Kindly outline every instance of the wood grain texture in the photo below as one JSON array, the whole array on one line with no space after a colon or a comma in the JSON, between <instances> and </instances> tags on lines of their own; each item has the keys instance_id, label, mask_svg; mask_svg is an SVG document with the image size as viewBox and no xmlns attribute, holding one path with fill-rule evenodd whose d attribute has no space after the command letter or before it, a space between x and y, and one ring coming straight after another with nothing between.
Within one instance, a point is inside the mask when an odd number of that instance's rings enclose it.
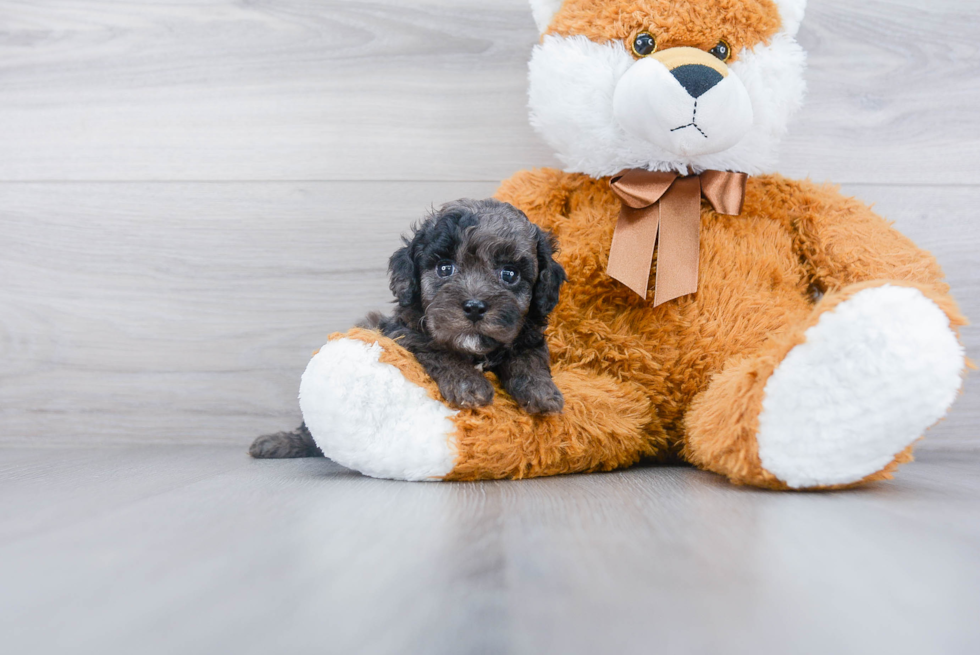
<instances>
[{"instance_id":1,"label":"wood grain texture","mask_svg":"<svg viewBox=\"0 0 980 655\"><path fill-rule=\"evenodd\" d=\"M980 453L930 453L905 469L899 479L852 493L783 494L738 488L694 469L658 468L511 483L409 484L363 478L325 460L254 462L236 448L145 447L36 450L0 449L0 626L5 652L23 655L69 652L82 654L315 653L535 654L540 653L867 654L976 653L980 648L980 478Z\"/></svg>"},{"instance_id":2,"label":"wood grain texture","mask_svg":"<svg viewBox=\"0 0 980 655\"><path fill-rule=\"evenodd\" d=\"M0 362L0 441L110 442L115 441L247 441L250 435L298 424L298 377L312 353L332 331L345 330L371 310L384 310L391 301L386 274L387 261L403 233L432 206L463 196L485 197L496 185L481 183L152 184L84 184L0 184Z\"/></svg>"},{"instance_id":3,"label":"wood grain texture","mask_svg":"<svg viewBox=\"0 0 980 655\"><path fill-rule=\"evenodd\" d=\"M529 129L525 113L526 59L537 38L525 0L420 0L239 2L212 0L192 3L152 0L121 3L104 0L0 0L0 180L499 180L524 167L552 164L552 154ZM811 0L800 38L810 57L808 104L791 126L780 169L789 174L854 183L975 184L980 166L980 138L975 109L980 103L980 13L972 0L868 0Z\"/></svg>"},{"instance_id":4,"label":"wood grain texture","mask_svg":"<svg viewBox=\"0 0 980 655\"><path fill-rule=\"evenodd\" d=\"M193 3L146 1L121 4L98 0L59 2L0 2L11 35L0 43L0 64L5 83L0 91L0 151L22 154L0 160L0 179L84 179L115 180L500 179L524 163L550 160L550 153L532 137L525 112L525 63L536 34L524 0L489 3L457 0L310 2L306 0L243 3L217 0Z\"/></svg>"},{"instance_id":5,"label":"wood grain texture","mask_svg":"<svg viewBox=\"0 0 980 655\"><path fill-rule=\"evenodd\" d=\"M346 329L369 310L384 309L391 298L384 269L402 234L429 207L461 196L489 196L496 186L488 183L210 183L0 184L0 362L0 443L112 443L117 442L246 443L251 435L290 427L299 420L296 398L298 379L310 355L330 332ZM973 209L980 201L980 189L848 185L843 192L861 196L939 258L967 315L980 318L980 271L975 264L980 236ZM974 375L950 418L932 432L926 446L980 443L974 427L980 420L980 390ZM972 356L980 361L980 331L971 326L963 333Z\"/></svg>"}]
</instances>

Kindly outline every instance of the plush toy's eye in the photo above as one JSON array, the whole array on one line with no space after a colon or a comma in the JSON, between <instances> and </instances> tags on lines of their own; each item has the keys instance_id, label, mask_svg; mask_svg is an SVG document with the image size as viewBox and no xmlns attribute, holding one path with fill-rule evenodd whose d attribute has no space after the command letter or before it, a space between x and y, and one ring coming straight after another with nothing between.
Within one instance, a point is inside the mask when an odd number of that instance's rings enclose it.
<instances>
[{"instance_id":1,"label":"plush toy's eye","mask_svg":"<svg viewBox=\"0 0 980 655\"><path fill-rule=\"evenodd\" d=\"M654 53L657 48L656 39L648 32L640 32L635 38L632 45L633 53L638 57L642 58Z\"/></svg>"},{"instance_id":2,"label":"plush toy's eye","mask_svg":"<svg viewBox=\"0 0 980 655\"><path fill-rule=\"evenodd\" d=\"M726 41L722 40L715 47L708 51L708 52L724 62L727 62L731 57L731 47Z\"/></svg>"},{"instance_id":3,"label":"plush toy's eye","mask_svg":"<svg viewBox=\"0 0 980 655\"><path fill-rule=\"evenodd\" d=\"M441 260L436 266L436 272L439 277L447 278L453 275L456 271L455 265L452 261L446 260Z\"/></svg>"},{"instance_id":4,"label":"plush toy's eye","mask_svg":"<svg viewBox=\"0 0 980 655\"><path fill-rule=\"evenodd\" d=\"M520 274L518 270L510 265L500 270L500 276L501 280L504 284L511 285L517 284L520 280Z\"/></svg>"}]
</instances>

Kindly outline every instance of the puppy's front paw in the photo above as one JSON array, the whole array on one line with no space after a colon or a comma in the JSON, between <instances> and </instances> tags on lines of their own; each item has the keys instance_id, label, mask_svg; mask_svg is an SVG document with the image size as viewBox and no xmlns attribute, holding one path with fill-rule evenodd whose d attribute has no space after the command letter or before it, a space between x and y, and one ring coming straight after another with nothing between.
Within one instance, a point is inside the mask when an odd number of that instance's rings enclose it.
<instances>
[{"instance_id":1,"label":"puppy's front paw","mask_svg":"<svg viewBox=\"0 0 980 655\"><path fill-rule=\"evenodd\" d=\"M551 379L533 379L522 385L512 385L511 395L523 411L532 414L544 415L561 413L564 406L564 399L562 394Z\"/></svg>"},{"instance_id":2,"label":"puppy's front paw","mask_svg":"<svg viewBox=\"0 0 980 655\"><path fill-rule=\"evenodd\" d=\"M494 392L492 384L482 375L468 375L464 376L453 376L447 379L439 380L438 385L441 393L448 403L459 408L473 408L489 405L493 402Z\"/></svg>"}]
</instances>

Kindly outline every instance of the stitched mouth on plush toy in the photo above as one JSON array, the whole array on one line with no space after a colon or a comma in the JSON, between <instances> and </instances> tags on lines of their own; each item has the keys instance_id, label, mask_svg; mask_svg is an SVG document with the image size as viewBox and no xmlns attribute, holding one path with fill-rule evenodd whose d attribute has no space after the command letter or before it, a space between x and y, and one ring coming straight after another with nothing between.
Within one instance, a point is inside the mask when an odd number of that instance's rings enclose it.
<instances>
[{"instance_id":1,"label":"stitched mouth on plush toy","mask_svg":"<svg viewBox=\"0 0 980 655\"><path fill-rule=\"evenodd\" d=\"M670 130L672 132L683 130L689 128L693 128L699 132L703 137L707 139L708 137L700 128L696 123L697 107L697 100L695 99L691 122L687 124L676 127Z\"/></svg>"},{"instance_id":2,"label":"stitched mouth on plush toy","mask_svg":"<svg viewBox=\"0 0 980 655\"><path fill-rule=\"evenodd\" d=\"M688 128L693 128L697 130L703 137L707 139L708 137L700 128L697 124L693 123L688 124L680 126L672 129L671 132L674 132Z\"/></svg>"}]
</instances>

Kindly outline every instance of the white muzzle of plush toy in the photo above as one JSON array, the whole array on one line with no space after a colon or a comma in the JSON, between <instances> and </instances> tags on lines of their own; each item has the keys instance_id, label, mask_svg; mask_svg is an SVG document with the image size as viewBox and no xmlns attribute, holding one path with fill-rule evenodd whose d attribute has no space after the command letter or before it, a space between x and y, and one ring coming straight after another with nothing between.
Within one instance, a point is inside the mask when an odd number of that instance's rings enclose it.
<instances>
[{"instance_id":1,"label":"white muzzle of plush toy","mask_svg":"<svg viewBox=\"0 0 980 655\"><path fill-rule=\"evenodd\" d=\"M634 137L644 140L680 157L693 157L725 151L740 142L753 126L752 102L744 85L722 61L703 51L688 46L665 50L637 61L619 80L613 96L613 113L621 128Z\"/></svg>"}]
</instances>

